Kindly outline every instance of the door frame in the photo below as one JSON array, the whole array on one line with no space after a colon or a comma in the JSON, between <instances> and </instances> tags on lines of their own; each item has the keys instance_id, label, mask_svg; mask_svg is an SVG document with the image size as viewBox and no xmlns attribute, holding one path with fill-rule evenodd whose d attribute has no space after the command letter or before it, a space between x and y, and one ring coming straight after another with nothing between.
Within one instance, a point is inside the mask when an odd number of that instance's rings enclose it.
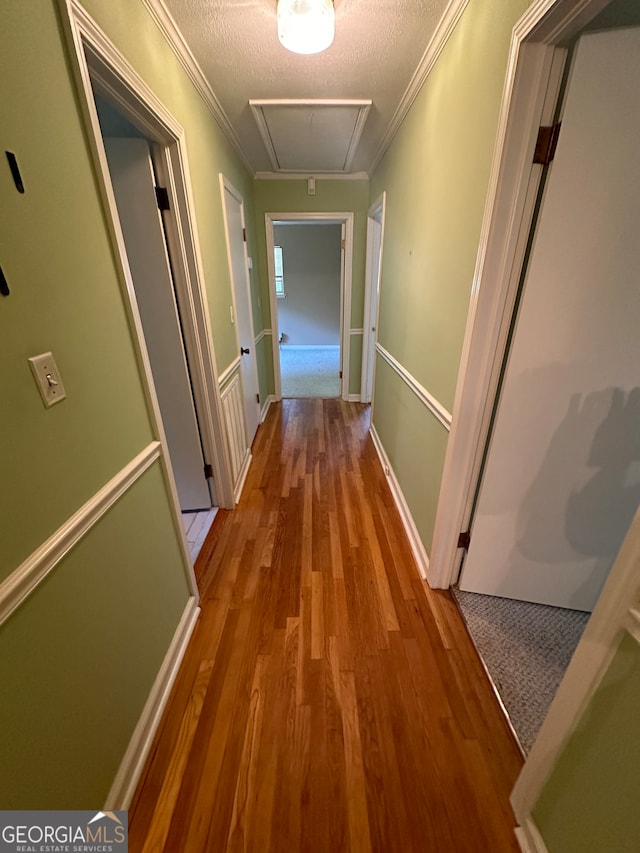
<instances>
[{"instance_id":1,"label":"door frame","mask_svg":"<svg viewBox=\"0 0 640 853\"><path fill-rule=\"evenodd\" d=\"M217 378L217 369L205 293L203 264L199 244L184 130L88 14L77 0L58 0L63 28L70 47L70 58L80 97L80 105L95 166L97 183L103 203L139 367L140 374L154 435L161 444L161 465L171 500L175 526L190 568L189 580L193 593L198 594L183 527L180 508L134 289L110 179L100 126L93 97L94 89L114 103L120 111L152 141L154 164L168 191L170 206L166 230L192 383L205 458L212 465L214 504L232 509L234 504L231 470Z\"/></svg>"},{"instance_id":2,"label":"door frame","mask_svg":"<svg viewBox=\"0 0 640 853\"><path fill-rule=\"evenodd\" d=\"M341 389L341 399L347 401L351 399L360 400L360 395L349 396L349 384L351 317L354 216L354 212L266 212L265 218L266 245L270 302L272 349L273 354L275 398L279 402L282 398L277 299L275 287L274 248L274 224L284 222L293 224L300 222L342 225L345 230L345 242L341 275L340 312L340 369L342 374Z\"/></svg>"},{"instance_id":3,"label":"door frame","mask_svg":"<svg viewBox=\"0 0 640 853\"><path fill-rule=\"evenodd\" d=\"M554 122L567 52L564 44L579 33L589 20L606 7L611 0L537 0L513 28L507 71L474 276L454 402L451 430L446 452L427 580L432 588L448 588L457 578L464 551L458 547L459 532L468 530L509 335L544 167L532 162L539 126Z\"/></svg>"},{"instance_id":4,"label":"door frame","mask_svg":"<svg viewBox=\"0 0 640 853\"><path fill-rule=\"evenodd\" d=\"M377 332L379 317L380 293L380 286L382 271L386 209L386 192L383 192L370 207L367 213L366 258L365 279L364 309L361 387L360 403L371 403L373 413L375 386L376 347L378 338ZM380 239L377 249L378 255L377 275L374 280L373 272L374 268L374 259L373 254L375 247L373 236L375 226L379 227ZM369 377L371 377L371 394L368 393ZM375 335L371 336L368 332L375 330ZM378 295L374 306L374 294Z\"/></svg>"},{"instance_id":5,"label":"door frame","mask_svg":"<svg viewBox=\"0 0 640 853\"><path fill-rule=\"evenodd\" d=\"M231 245L231 238L224 195L226 189L239 204L244 237L243 244L245 286L247 293L249 316L249 323L251 331L250 346L250 357L256 390L259 395L259 380L257 366L257 356L255 348L255 328L248 262L248 257L246 237L246 226L244 208L244 200L241 194L223 174L219 173L221 200L223 219L225 234L233 313L234 317L233 323L235 332L237 357L225 372L228 377L236 368L240 369L241 360L240 351L241 344L237 321L238 315ZM252 442L248 442L248 430L245 411L245 435L247 446L249 450ZM259 401L256 401L258 427L261 419Z\"/></svg>"},{"instance_id":6,"label":"door frame","mask_svg":"<svg viewBox=\"0 0 640 853\"><path fill-rule=\"evenodd\" d=\"M447 588L457 579L462 553L457 546L459 531L467 529L498 388L498 382L516 302L517 292L542 176L542 167L533 164L532 157L539 125L551 123L555 115L566 56L565 43L578 35L588 22L607 6L611 0L537 0L517 23L512 35L502 102L454 404L452 428L447 448L428 579L433 588ZM517 836L523 850L546 850L532 818L533 809L550 774L614 654L625 622L639 636L640 615L633 611L640 563L640 511L607 581L556 696L510 797L519 826Z\"/></svg>"}]
</instances>

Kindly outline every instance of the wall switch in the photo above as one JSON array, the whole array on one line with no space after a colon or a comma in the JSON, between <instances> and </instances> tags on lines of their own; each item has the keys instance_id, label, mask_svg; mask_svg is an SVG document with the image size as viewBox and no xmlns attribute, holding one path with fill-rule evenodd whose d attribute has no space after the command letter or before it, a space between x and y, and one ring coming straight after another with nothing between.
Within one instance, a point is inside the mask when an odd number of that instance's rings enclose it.
<instances>
[{"instance_id":1,"label":"wall switch","mask_svg":"<svg viewBox=\"0 0 640 853\"><path fill-rule=\"evenodd\" d=\"M235 319L233 305L230 305L229 312L230 310L230 320L231 324L234 324L235 323Z\"/></svg>"},{"instance_id":2,"label":"wall switch","mask_svg":"<svg viewBox=\"0 0 640 853\"><path fill-rule=\"evenodd\" d=\"M28 359L30 366L45 406L49 407L62 400L67 396L54 357L50 351Z\"/></svg>"}]
</instances>

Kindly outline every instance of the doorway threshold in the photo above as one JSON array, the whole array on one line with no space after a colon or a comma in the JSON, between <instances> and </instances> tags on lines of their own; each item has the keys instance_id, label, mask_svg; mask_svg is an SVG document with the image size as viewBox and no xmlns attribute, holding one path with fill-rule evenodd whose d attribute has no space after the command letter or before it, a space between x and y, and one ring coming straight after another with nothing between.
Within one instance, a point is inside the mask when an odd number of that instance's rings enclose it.
<instances>
[{"instance_id":1,"label":"doorway threshold","mask_svg":"<svg viewBox=\"0 0 640 853\"><path fill-rule=\"evenodd\" d=\"M182 519L191 558L194 563L201 549L205 539L212 525L218 510L217 506L210 509L196 512L182 512Z\"/></svg>"}]
</instances>

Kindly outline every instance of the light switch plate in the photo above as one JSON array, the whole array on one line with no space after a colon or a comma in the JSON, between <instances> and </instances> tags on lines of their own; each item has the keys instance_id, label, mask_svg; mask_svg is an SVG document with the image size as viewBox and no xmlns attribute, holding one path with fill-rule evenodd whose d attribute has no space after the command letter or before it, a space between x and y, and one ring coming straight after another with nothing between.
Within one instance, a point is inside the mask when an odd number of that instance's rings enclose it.
<instances>
[{"instance_id":1,"label":"light switch plate","mask_svg":"<svg viewBox=\"0 0 640 853\"><path fill-rule=\"evenodd\" d=\"M65 389L52 353L49 352L28 358L31 369L45 406L49 407L62 400L66 397Z\"/></svg>"}]
</instances>

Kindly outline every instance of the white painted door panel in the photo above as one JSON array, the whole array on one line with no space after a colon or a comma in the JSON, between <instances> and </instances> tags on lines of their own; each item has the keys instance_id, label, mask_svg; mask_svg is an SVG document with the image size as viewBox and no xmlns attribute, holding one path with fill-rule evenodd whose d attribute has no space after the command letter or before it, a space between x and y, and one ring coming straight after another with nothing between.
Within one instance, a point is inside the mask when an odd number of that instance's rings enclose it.
<instances>
[{"instance_id":1,"label":"white painted door panel","mask_svg":"<svg viewBox=\"0 0 640 853\"><path fill-rule=\"evenodd\" d=\"M223 201L225 208L227 239L235 306L235 319L239 352L246 351L241 356L241 374L247 433L247 447L251 446L259 423L260 409L257 401L258 389L257 368L255 356L253 319L249 288L250 284L244 238L244 216L242 200L224 182L223 187Z\"/></svg>"},{"instance_id":2,"label":"white painted door panel","mask_svg":"<svg viewBox=\"0 0 640 853\"><path fill-rule=\"evenodd\" d=\"M640 500L640 170L637 147L640 136L640 28L584 36L579 43L570 78L558 148L551 169L529 263L526 282L472 529L471 543L460 581L461 589L591 611Z\"/></svg>"},{"instance_id":3,"label":"white painted door panel","mask_svg":"<svg viewBox=\"0 0 640 853\"><path fill-rule=\"evenodd\" d=\"M155 195L155 182L148 143L145 139L123 138L104 139L111 178L148 352L180 504L182 511L204 509L212 505L209 488L204 475L204 462L170 268L162 222Z\"/></svg>"},{"instance_id":4,"label":"white painted door panel","mask_svg":"<svg viewBox=\"0 0 640 853\"><path fill-rule=\"evenodd\" d=\"M366 356L363 373L363 402L371 402L373 394L373 386L375 370L378 316L379 312L380 280L382 252L382 228L383 206L381 205L373 214L368 217L367 230L367 257L366 282L367 292L365 301L366 305L364 321L364 331Z\"/></svg>"}]
</instances>

